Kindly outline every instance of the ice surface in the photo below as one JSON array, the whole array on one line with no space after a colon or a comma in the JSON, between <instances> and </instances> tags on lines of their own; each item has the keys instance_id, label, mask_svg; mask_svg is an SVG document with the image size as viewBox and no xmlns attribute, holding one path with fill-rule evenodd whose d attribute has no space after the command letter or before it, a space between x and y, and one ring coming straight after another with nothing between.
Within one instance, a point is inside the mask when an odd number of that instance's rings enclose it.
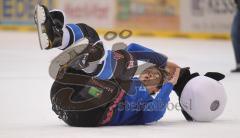
<instances>
[{"instance_id":1,"label":"ice surface","mask_svg":"<svg viewBox=\"0 0 240 138\"><path fill-rule=\"evenodd\" d=\"M209 71L218 71L226 74L226 79L222 82L226 89L228 96L228 103L225 111L216 121L209 123L190 123L185 120L180 112L176 110L170 110L165 114L164 118L157 123L151 125L141 126L128 126L112 127L90 128L79 128L69 127L62 122L51 110L51 106L49 96L49 91L53 81L48 74L48 68L51 61L60 51L59 50L41 51L38 44L37 33L0 32L0 123L0 138L51 138L55 137L58 138L89 137L102 137L106 138L121 137L128 137L132 138L137 137L169 138L178 137L188 138L192 137L196 138L205 137L211 138L216 137L220 138L223 137L240 138L240 112L239 108L240 88L240 74L231 74L229 71L235 67L234 57L232 47L230 41L216 40L198 40L176 39L145 38L141 37L133 37L126 40L118 39L110 42L104 41L105 45L109 47L117 42L123 42L128 43L135 42L146 46L164 54L168 55L169 59L177 63L182 66L190 66L193 71L198 71L202 73ZM171 96L171 103L177 103L177 97L173 93Z\"/></svg>"}]
</instances>

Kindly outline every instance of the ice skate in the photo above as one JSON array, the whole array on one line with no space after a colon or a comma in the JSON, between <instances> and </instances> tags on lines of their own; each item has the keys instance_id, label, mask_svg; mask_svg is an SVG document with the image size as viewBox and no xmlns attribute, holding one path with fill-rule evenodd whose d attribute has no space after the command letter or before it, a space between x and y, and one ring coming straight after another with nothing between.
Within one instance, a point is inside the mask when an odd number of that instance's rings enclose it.
<instances>
[{"instance_id":1,"label":"ice skate","mask_svg":"<svg viewBox=\"0 0 240 138\"><path fill-rule=\"evenodd\" d=\"M86 67L88 63L87 61L86 63L87 57L88 59L88 54L86 53L84 53L84 51L88 45L83 45L76 46L68 49L66 50L55 58L52 61L49 68L49 72L51 77L53 78L60 77L66 73L66 72L69 67L73 68L77 70L80 70Z\"/></svg>"},{"instance_id":2,"label":"ice skate","mask_svg":"<svg viewBox=\"0 0 240 138\"><path fill-rule=\"evenodd\" d=\"M64 24L64 17L62 13L58 11L49 12L47 8L43 5L40 5L38 4L35 9L35 14L34 18L36 26L37 26L39 41L41 49L50 49L56 47L61 46L62 42L63 33L62 29Z\"/></svg>"}]
</instances>

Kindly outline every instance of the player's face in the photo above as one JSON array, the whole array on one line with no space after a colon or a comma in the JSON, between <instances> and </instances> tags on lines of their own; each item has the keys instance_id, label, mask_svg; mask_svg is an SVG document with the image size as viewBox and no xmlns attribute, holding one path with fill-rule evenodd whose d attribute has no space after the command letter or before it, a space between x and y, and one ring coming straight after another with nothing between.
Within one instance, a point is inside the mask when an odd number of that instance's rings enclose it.
<instances>
[{"instance_id":1,"label":"player's face","mask_svg":"<svg viewBox=\"0 0 240 138\"><path fill-rule=\"evenodd\" d=\"M144 71L144 72L140 74L139 78L140 80L148 90L150 93L154 93L159 90L158 87L157 87L162 80L161 81L162 77L158 74L155 74L153 70L153 72L149 71Z\"/></svg>"}]
</instances>

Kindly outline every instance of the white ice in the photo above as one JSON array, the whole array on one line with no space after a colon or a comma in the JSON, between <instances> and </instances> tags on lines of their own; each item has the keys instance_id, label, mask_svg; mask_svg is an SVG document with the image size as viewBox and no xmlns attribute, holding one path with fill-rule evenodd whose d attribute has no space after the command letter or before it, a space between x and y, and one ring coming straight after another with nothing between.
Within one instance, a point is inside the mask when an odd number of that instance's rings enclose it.
<instances>
[{"instance_id":1,"label":"white ice","mask_svg":"<svg viewBox=\"0 0 240 138\"><path fill-rule=\"evenodd\" d=\"M37 36L35 32L30 33L10 32L0 32L0 138L55 138L94 137L98 137L111 138L115 137L144 138L148 137L165 138L181 137L186 138L192 137L197 138L209 137L210 138L216 137L221 138L240 138L240 110L238 105L240 100L240 74L233 74L229 71L234 68L235 64L231 41L215 40L199 40L177 39L167 39L153 38L133 37L126 40L118 39L110 42L104 41L105 45L110 46L117 42L123 42L128 43L135 42L144 45L157 51L166 54L173 61L182 66L190 66L193 71L198 71L203 74L208 71L218 71L226 74L226 79L222 82L225 86L228 97L228 101L227 106L224 112L218 119L213 122L207 123L192 123L186 122L180 111L174 110L168 110L163 119L158 122L151 125L141 126L127 126L111 127L89 128L83 128L69 127L59 120L52 110L49 96L51 85L53 80L48 74L48 68L51 61L60 51L59 50L41 51L39 47ZM177 97L172 93L171 98L171 103L177 103Z\"/></svg>"}]
</instances>

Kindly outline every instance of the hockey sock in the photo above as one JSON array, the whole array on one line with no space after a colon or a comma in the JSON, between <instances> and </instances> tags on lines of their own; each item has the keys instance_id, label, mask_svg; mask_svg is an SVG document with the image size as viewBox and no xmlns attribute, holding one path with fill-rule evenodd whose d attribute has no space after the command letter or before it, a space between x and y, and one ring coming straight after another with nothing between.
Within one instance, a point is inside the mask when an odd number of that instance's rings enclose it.
<instances>
[{"instance_id":1,"label":"hockey sock","mask_svg":"<svg viewBox=\"0 0 240 138\"><path fill-rule=\"evenodd\" d=\"M67 48L73 44L76 43L84 38L84 35L80 27L75 24L67 24L65 28L63 28L63 36L62 40L63 38L62 46L61 46L58 48L63 50Z\"/></svg>"}]
</instances>

